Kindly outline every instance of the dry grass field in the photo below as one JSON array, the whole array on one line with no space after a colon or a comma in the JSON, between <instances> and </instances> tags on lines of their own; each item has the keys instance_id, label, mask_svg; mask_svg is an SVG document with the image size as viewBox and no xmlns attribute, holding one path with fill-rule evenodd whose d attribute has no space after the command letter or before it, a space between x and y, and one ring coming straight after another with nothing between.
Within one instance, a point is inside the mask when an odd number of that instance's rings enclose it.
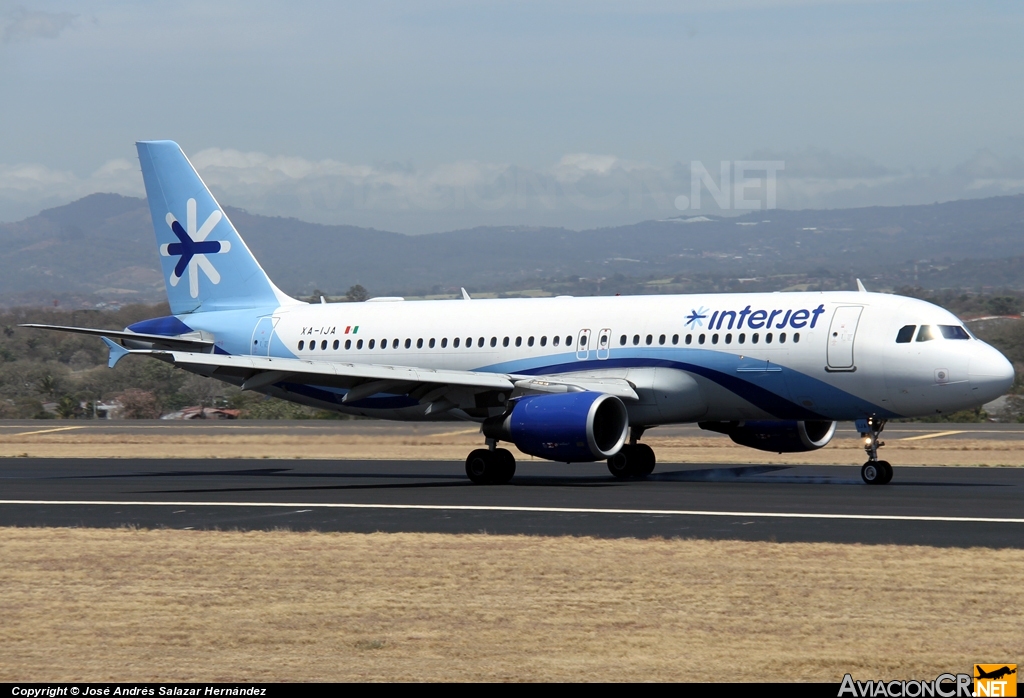
<instances>
[{"instance_id":1,"label":"dry grass field","mask_svg":"<svg viewBox=\"0 0 1024 698\"><path fill-rule=\"evenodd\" d=\"M0 528L0 681L63 681L500 680L612 681L839 680L846 671L858 678L933 678L942 671L969 671L972 662L1019 662L1024 644L1024 551L687 540L614 540L475 535L221 532Z\"/></svg>"},{"instance_id":2,"label":"dry grass field","mask_svg":"<svg viewBox=\"0 0 1024 698\"><path fill-rule=\"evenodd\" d=\"M483 445L479 428L454 425L421 429L410 424L404 433L362 433L346 431L330 434L304 432L300 426L293 433L272 432L232 424L231 433L203 433L197 429L178 433L106 433L75 426L44 427L0 434L0 457L99 458L300 458L340 460L386 459L433 460L463 460L470 451ZM643 439L657 451L659 463L678 463L861 464L865 458L858 438L837 438L825 448L807 453L769 454L737 445L725 436L661 436L653 429ZM959 466L1024 466L1024 444L1021 440L925 438L887 438L882 456L900 465ZM505 443L521 461L533 459Z\"/></svg>"}]
</instances>

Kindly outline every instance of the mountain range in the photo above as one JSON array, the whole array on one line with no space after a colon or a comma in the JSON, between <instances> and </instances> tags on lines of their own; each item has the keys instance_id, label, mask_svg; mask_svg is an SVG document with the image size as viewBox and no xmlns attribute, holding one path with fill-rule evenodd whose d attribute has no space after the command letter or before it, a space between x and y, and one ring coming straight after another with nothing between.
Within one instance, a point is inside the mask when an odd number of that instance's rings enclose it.
<instances>
[{"instance_id":1,"label":"mountain range","mask_svg":"<svg viewBox=\"0 0 1024 698\"><path fill-rule=\"evenodd\" d=\"M319 225L291 219L255 215L229 206L224 209L268 273L283 290L299 297L318 290L339 296L358 283L375 295L445 294L464 286L472 292L517 289L538 279L675 278L698 275L702 278L762 279L802 273L857 275L884 289L913 283L933 288L1024 287L1024 194L923 205L825 210L761 210L736 217L688 216L580 231L538 227L488 227L414 236L343 225ZM14 223L0 224L0 305L39 305L57 300L74 305L158 301L164 297L149 211L144 199L108 194L95 194Z\"/></svg>"}]
</instances>

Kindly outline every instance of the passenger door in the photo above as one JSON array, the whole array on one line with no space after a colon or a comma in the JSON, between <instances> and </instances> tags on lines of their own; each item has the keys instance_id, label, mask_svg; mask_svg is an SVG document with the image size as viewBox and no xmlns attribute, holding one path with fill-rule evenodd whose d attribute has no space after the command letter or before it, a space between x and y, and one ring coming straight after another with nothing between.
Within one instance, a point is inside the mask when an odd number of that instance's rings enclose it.
<instances>
[{"instance_id":1,"label":"passenger door","mask_svg":"<svg viewBox=\"0 0 1024 698\"><path fill-rule=\"evenodd\" d=\"M832 320L829 331L827 350L827 371L856 371L854 351L856 332L863 306L845 306L836 308Z\"/></svg>"},{"instance_id":2,"label":"passenger door","mask_svg":"<svg viewBox=\"0 0 1024 698\"><path fill-rule=\"evenodd\" d=\"M275 324L274 318L269 316L260 318L253 332L251 346L251 355L268 356L270 352L270 346Z\"/></svg>"}]
</instances>

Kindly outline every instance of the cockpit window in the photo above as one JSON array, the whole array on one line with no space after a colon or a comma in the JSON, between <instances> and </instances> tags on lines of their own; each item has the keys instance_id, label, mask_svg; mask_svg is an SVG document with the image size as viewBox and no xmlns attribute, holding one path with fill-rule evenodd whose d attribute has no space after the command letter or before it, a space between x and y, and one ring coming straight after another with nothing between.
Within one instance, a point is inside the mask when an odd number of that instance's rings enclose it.
<instances>
[{"instance_id":1,"label":"cockpit window","mask_svg":"<svg viewBox=\"0 0 1024 698\"><path fill-rule=\"evenodd\" d=\"M945 339L962 340L968 340L970 337L965 328L958 326L954 326L940 325L939 327L942 335Z\"/></svg>"},{"instance_id":2,"label":"cockpit window","mask_svg":"<svg viewBox=\"0 0 1024 698\"><path fill-rule=\"evenodd\" d=\"M896 340L897 343L909 343L912 339L917 325L908 325L901 328L898 333Z\"/></svg>"},{"instance_id":3,"label":"cockpit window","mask_svg":"<svg viewBox=\"0 0 1024 698\"><path fill-rule=\"evenodd\" d=\"M933 328L929 325L922 325L918 334L916 341L921 342L928 341L932 340L936 338Z\"/></svg>"}]
</instances>

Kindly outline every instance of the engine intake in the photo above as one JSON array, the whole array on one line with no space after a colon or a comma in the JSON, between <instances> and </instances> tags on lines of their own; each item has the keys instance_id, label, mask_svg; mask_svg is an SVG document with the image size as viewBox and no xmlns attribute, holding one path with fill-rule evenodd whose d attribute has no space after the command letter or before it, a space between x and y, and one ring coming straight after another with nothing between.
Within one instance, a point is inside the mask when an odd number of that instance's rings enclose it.
<instances>
[{"instance_id":1,"label":"engine intake","mask_svg":"<svg viewBox=\"0 0 1024 698\"><path fill-rule=\"evenodd\" d=\"M586 462L606 459L619 451L625 442L628 426L628 415L625 406L617 396L596 392L584 391L558 394L529 395L517 399L510 413L486 420L483 425L483 432L486 437L512 442L525 453L549 460L564 462Z\"/></svg>"},{"instance_id":2,"label":"engine intake","mask_svg":"<svg viewBox=\"0 0 1024 698\"><path fill-rule=\"evenodd\" d=\"M702 429L714 431L728 435L735 443L760 450L781 453L800 452L816 450L828 444L834 435L837 423L833 421L747 421L743 422L698 422Z\"/></svg>"}]
</instances>

